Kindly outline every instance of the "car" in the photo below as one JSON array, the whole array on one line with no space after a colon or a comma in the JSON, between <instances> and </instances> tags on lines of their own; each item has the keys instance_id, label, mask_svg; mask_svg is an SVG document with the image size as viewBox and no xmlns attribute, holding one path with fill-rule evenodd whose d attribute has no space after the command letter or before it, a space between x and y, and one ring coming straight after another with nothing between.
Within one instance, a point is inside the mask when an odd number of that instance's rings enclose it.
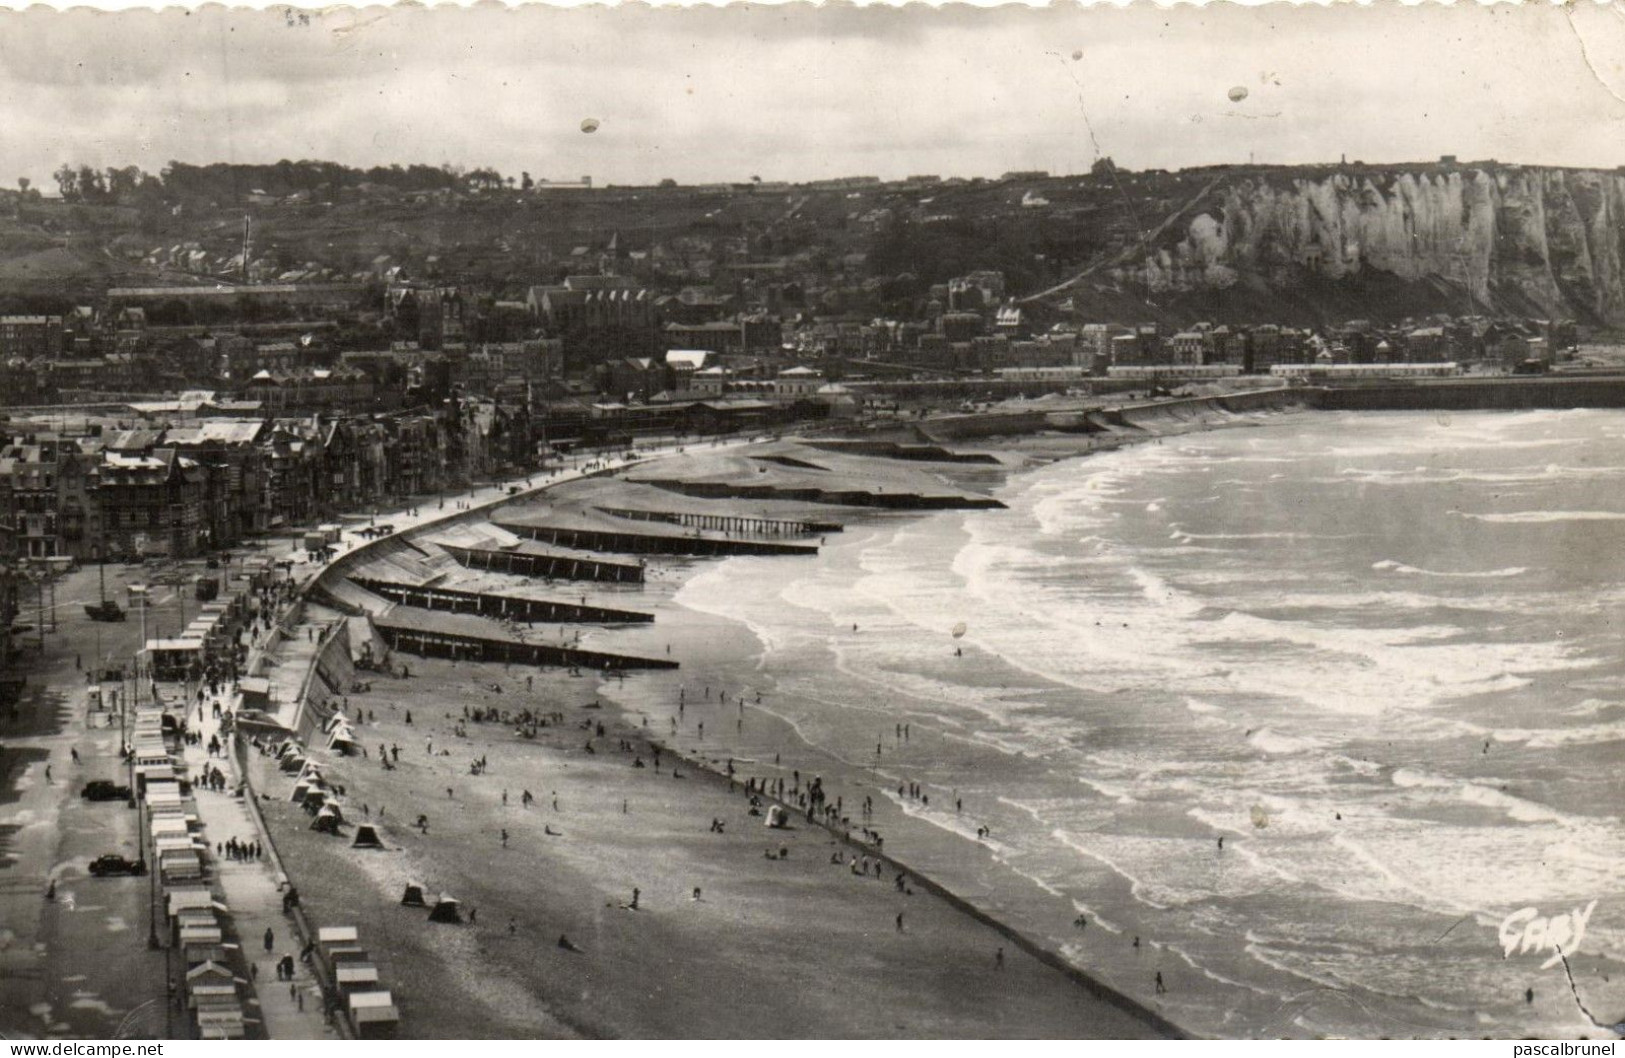
<instances>
[{"instance_id":1,"label":"car","mask_svg":"<svg viewBox=\"0 0 1625 1058\"><path fill-rule=\"evenodd\" d=\"M104 854L89 863L89 873L98 877L113 875L143 875L147 869L143 860L130 861L120 854Z\"/></svg>"},{"instance_id":2,"label":"car","mask_svg":"<svg viewBox=\"0 0 1625 1058\"><path fill-rule=\"evenodd\" d=\"M82 798L93 801L127 800L130 795L130 788L126 785L120 785L108 780L92 780L86 784L81 793Z\"/></svg>"}]
</instances>

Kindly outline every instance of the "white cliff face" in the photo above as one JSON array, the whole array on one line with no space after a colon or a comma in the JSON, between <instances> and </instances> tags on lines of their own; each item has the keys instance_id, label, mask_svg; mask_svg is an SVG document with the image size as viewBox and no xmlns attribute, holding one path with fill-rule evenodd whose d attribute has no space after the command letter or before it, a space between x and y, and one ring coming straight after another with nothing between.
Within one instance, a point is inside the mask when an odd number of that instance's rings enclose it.
<instances>
[{"instance_id":1,"label":"white cliff face","mask_svg":"<svg viewBox=\"0 0 1625 1058\"><path fill-rule=\"evenodd\" d=\"M1254 176L1240 177L1215 190L1205 208L1173 227L1178 241L1155 252L1142 269L1127 265L1114 273L1119 281L1159 292L1225 288L1240 282L1262 283L1287 298L1296 284L1356 279L1366 273L1386 273L1405 281L1466 283L1480 304L1502 310L1625 323L1625 175L1610 172L1513 168L1490 170L1466 169L1391 174L1341 173L1320 179L1273 180Z\"/></svg>"}]
</instances>

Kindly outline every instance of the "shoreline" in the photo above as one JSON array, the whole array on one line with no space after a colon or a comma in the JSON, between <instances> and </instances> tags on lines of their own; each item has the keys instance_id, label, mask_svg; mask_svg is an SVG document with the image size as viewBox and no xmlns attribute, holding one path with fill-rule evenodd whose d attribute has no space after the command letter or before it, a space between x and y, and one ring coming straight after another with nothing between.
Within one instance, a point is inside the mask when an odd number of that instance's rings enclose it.
<instances>
[{"instance_id":1,"label":"shoreline","mask_svg":"<svg viewBox=\"0 0 1625 1058\"><path fill-rule=\"evenodd\" d=\"M958 914L1002 936L1014 946L1096 1000L1127 1013L1159 1035L1189 1035L1171 1021L1068 961L1060 951L1028 936L940 882L912 871L904 858L892 855L878 856L874 846L848 836L821 822L818 828L843 845L888 863L894 872L902 871ZM1102 436L1060 436L1050 446L1070 450L1049 456L1054 459L1114 450L1131 444L1156 441L1163 437L1253 423L1234 421L1232 412L1216 417L1159 416L1156 423ZM687 766L702 769L713 784L725 784L729 781L720 763L701 754L684 754ZM520 497L499 496L491 502L458 512L446 519L436 520L439 525L477 518ZM313 586L328 576L339 576L363 548L357 547L312 580ZM1020 451L1032 449L1035 438L999 439L1008 443L977 446ZM1045 455L1028 455L1023 464L1001 466L1005 476L1032 465L1031 460L1047 460ZM615 719L630 720L630 709L616 701ZM526 497L540 494L560 482L550 482L527 492ZM680 587L692 573L686 569L674 579ZM672 608L655 606L669 623ZM600 697L616 698L614 690L600 688ZM662 744L662 740L649 740L651 745Z\"/></svg>"}]
</instances>

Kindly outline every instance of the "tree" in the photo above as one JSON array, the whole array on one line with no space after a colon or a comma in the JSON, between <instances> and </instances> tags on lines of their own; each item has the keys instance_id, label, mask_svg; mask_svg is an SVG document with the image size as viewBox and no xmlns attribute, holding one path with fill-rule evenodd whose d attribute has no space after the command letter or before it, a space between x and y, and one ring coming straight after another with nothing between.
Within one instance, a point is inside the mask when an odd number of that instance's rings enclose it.
<instances>
[{"instance_id":1,"label":"tree","mask_svg":"<svg viewBox=\"0 0 1625 1058\"><path fill-rule=\"evenodd\" d=\"M31 180L27 177L18 177L18 185L22 195L26 197L31 185Z\"/></svg>"},{"instance_id":2,"label":"tree","mask_svg":"<svg viewBox=\"0 0 1625 1058\"><path fill-rule=\"evenodd\" d=\"M522 172L521 185L521 189L527 191L533 189L534 182L529 172Z\"/></svg>"},{"instance_id":3,"label":"tree","mask_svg":"<svg viewBox=\"0 0 1625 1058\"><path fill-rule=\"evenodd\" d=\"M100 171L88 165L81 165L78 170L78 189L81 200L87 202L99 202L107 198L107 190L105 182Z\"/></svg>"},{"instance_id":4,"label":"tree","mask_svg":"<svg viewBox=\"0 0 1625 1058\"><path fill-rule=\"evenodd\" d=\"M75 202L80 200L78 180L78 173L71 165L64 163L52 174L58 185L60 195L64 201Z\"/></svg>"}]
</instances>

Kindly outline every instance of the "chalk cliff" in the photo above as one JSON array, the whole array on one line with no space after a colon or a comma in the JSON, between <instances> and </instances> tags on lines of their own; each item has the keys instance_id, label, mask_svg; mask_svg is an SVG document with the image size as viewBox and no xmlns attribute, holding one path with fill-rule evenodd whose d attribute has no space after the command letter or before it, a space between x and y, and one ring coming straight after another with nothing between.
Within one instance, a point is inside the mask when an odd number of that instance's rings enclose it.
<instances>
[{"instance_id":1,"label":"chalk cliff","mask_svg":"<svg viewBox=\"0 0 1625 1058\"><path fill-rule=\"evenodd\" d=\"M1223 177L1150 244L1150 254L1128 254L1110 272L1124 288L1150 291L1156 300L1202 292L1222 298L1226 290L1289 301L1296 296L1336 302L1355 312L1361 299L1338 296L1357 289L1429 288L1431 296L1405 302L1455 314L1467 311L1469 290L1477 311L1505 312L1625 324L1625 173L1504 166L1432 166L1383 171L1365 167L1332 170L1255 172Z\"/></svg>"}]
</instances>

